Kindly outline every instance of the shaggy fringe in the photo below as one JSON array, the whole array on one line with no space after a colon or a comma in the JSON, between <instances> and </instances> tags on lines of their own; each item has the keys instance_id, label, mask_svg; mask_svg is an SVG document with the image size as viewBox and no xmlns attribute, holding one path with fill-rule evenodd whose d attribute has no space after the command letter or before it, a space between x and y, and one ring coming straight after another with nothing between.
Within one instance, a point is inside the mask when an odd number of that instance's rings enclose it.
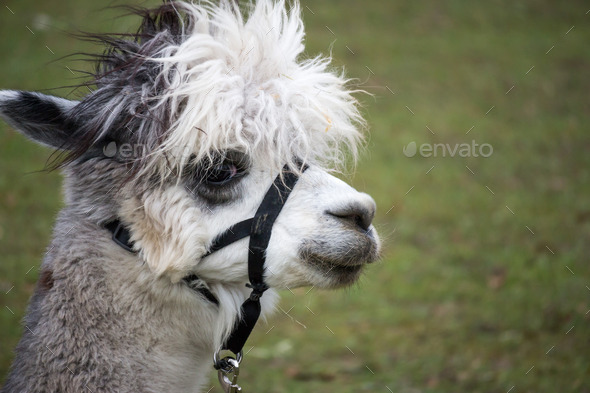
<instances>
[{"instance_id":1,"label":"shaggy fringe","mask_svg":"<svg viewBox=\"0 0 590 393\"><path fill-rule=\"evenodd\" d=\"M168 2L153 10L131 9L143 18L141 29L133 36L99 36L91 37L107 44L107 50L100 55L95 80L97 89L83 100L70 115L74 118L84 118L81 142L70 154L66 161L73 161L80 157L93 145L115 141L140 145L144 154L131 161L137 175L156 175L163 180L180 175L187 164L195 162L213 162L218 155L230 150L237 150L277 171L287 163L293 171L300 171L299 161L317 165L328 171L340 170L349 158L356 161L365 123L358 110L358 102L352 95L359 91L348 89L349 80L342 74L330 70L331 56L302 59L304 32L299 3L295 2L287 12L285 1L262 0L245 5L245 18L230 0L216 4L206 1L200 3Z\"/></svg>"}]
</instances>

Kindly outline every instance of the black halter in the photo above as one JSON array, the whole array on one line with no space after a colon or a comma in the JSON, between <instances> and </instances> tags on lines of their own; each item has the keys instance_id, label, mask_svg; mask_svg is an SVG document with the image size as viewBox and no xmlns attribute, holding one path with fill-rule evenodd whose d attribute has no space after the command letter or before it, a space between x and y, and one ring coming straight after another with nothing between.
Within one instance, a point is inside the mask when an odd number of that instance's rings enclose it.
<instances>
[{"instance_id":1,"label":"black halter","mask_svg":"<svg viewBox=\"0 0 590 393\"><path fill-rule=\"evenodd\" d=\"M250 236L248 251L248 268L249 284L245 284L252 290L249 298L242 304L242 316L235 326L228 339L221 349L230 351L237 355L241 352L260 315L261 309L260 298L269 287L265 284L263 276L267 249L270 239L273 225L299 178L296 173L289 171L288 166L284 166L282 173L278 175L264 197L253 218L245 220L233 225L224 232L217 236L210 248L208 255L243 238ZM216 369L228 368L225 359L217 359L214 365ZM308 166L302 166L302 171L306 170Z\"/></svg>"},{"instance_id":2,"label":"black halter","mask_svg":"<svg viewBox=\"0 0 590 393\"><path fill-rule=\"evenodd\" d=\"M228 350L237 355L241 352L260 315L261 309L260 298L269 287L264 283L264 267L266 256L266 252L270 239L273 225L299 178L297 174L290 171L286 164L281 173L276 178L264 197L254 217L238 222L216 237L205 257L241 239L250 236L248 258L248 269L249 283L245 285L253 290L250 295L242 305L242 317L236 324L230 336L220 350ZM130 241L130 232L117 220L106 224L105 228L112 232L114 241L128 251L135 252ZM201 294L214 304L219 305L218 299L205 287L195 287L192 283L199 279L196 275L192 274L183 279L190 287ZM223 369L228 367L227 358L221 359L217 357L214 365L216 369ZM301 170L305 171L308 166L302 165Z\"/></svg>"}]
</instances>

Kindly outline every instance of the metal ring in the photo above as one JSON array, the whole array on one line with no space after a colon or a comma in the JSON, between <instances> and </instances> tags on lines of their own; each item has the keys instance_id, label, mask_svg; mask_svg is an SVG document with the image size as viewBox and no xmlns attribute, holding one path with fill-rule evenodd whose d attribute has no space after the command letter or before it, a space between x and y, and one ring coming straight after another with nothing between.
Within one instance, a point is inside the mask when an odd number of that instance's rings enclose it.
<instances>
[{"instance_id":1,"label":"metal ring","mask_svg":"<svg viewBox=\"0 0 590 393\"><path fill-rule=\"evenodd\" d=\"M214 363L214 367L219 370L219 369L223 369L222 364L227 358L237 361L238 365L240 364L243 358L243 351L241 351L236 354L234 354L235 358L229 355L227 356L222 359L220 359L220 353L225 350L221 348L215 352L213 357ZM234 353L228 350L226 351L232 354ZM230 371L228 370L223 370L228 372Z\"/></svg>"}]
</instances>

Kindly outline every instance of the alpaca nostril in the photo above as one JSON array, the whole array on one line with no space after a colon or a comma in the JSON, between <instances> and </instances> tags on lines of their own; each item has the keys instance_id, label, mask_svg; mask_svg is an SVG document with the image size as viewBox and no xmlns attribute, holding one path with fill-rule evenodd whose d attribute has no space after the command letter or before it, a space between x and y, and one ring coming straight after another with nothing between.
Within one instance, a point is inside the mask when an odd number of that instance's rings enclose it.
<instances>
[{"instance_id":1,"label":"alpaca nostril","mask_svg":"<svg viewBox=\"0 0 590 393\"><path fill-rule=\"evenodd\" d=\"M368 231L374 217L375 211L374 207L370 208L366 206L359 204L351 204L338 209L330 210L326 211L326 214L328 214L338 218L344 221L347 221L351 223L356 227L360 228L364 231Z\"/></svg>"}]
</instances>

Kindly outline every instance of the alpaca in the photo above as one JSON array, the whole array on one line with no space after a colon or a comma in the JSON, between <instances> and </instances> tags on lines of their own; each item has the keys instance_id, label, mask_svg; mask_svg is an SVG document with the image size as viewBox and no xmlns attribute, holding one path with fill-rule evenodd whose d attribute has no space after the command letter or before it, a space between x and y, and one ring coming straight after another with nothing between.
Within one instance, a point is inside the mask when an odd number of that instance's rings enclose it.
<instances>
[{"instance_id":1,"label":"alpaca","mask_svg":"<svg viewBox=\"0 0 590 393\"><path fill-rule=\"evenodd\" d=\"M144 18L136 36L96 37L108 46L99 59L92 92L79 101L25 91L0 91L0 115L11 126L34 141L57 150L64 176L65 206L57 217L53 237L41 266L40 276L24 321L25 328L11 370L2 392L200 392L208 382L212 357L222 347L244 315L242 304L250 295L248 238L240 239L212 253L215 243L228 227L255 215L264 198L276 188L287 190L263 255L264 296L257 296L264 316L275 306L278 289L305 286L336 288L356 282L366 265L378 259L381 243L372 222L376 207L373 199L330 174L351 157L355 159L366 128L346 78L330 70L330 57L302 58L304 30L297 1L287 11L284 1L259 0L242 13L230 2L196 4L171 1L151 10L135 9ZM125 231L121 237L112 226L113 221ZM289 186L288 177L298 180Z\"/></svg>"}]
</instances>

